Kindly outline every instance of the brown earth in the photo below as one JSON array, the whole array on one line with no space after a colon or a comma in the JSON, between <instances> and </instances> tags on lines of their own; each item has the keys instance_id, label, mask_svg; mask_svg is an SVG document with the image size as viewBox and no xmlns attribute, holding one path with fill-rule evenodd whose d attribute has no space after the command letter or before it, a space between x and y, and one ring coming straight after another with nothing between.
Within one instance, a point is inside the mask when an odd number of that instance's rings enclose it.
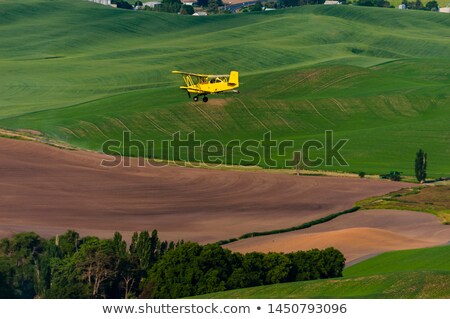
<instances>
[{"instance_id":1,"label":"brown earth","mask_svg":"<svg viewBox=\"0 0 450 319\"><path fill-rule=\"evenodd\" d=\"M342 216L323 224L317 225L307 229L281 234L252 238L232 243L224 246L234 251L245 252L257 251L262 252L289 252L317 248L321 249L332 246L340 250L345 255L348 264L386 251L427 247L446 244L450 243L450 226L441 224L436 216L430 214L410 211L388 210L365 210Z\"/></svg>"},{"instance_id":2,"label":"brown earth","mask_svg":"<svg viewBox=\"0 0 450 319\"><path fill-rule=\"evenodd\" d=\"M61 149L35 142L7 139L0 139L0 237L23 231L34 231L47 237L73 229L84 235L95 235L101 237L109 237L116 231L121 231L127 239L134 231L158 229L161 238L170 240L185 239L204 243L237 236L247 232L268 230L292 226L352 207L356 200L393 191L409 185L404 183L343 177L333 177L297 176L259 172L228 171L177 167L137 167L135 158L132 167L122 167L108 168L100 166L102 159L112 159L107 156L93 152Z\"/></svg>"}]
</instances>

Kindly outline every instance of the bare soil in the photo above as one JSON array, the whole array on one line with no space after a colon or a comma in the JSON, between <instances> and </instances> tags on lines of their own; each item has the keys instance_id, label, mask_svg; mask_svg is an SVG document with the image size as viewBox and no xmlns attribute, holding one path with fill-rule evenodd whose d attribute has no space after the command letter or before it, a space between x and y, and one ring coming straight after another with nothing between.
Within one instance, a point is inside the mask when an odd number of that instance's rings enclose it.
<instances>
[{"instance_id":1,"label":"bare soil","mask_svg":"<svg viewBox=\"0 0 450 319\"><path fill-rule=\"evenodd\" d=\"M47 237L72 229L83 235L95 235L101 237L111 237L115 231L121 231L127 239L135 231L158 229L161 238L171 240L183 239L206 243L237 236L247 232L269 230L293 226L352 207L357 200L390 192L409 185L405 183L342 177L293 176L284 174L270 174L262 172L228 171L178 167L136 167L137 159L132 159L132 167L107 168L100 165L102 160L112 158L95 152L62 149L31 141L0 138L0 236L9 236L16 232L33 231Z\"/></svg>"},{"instance_id":2,"label":"bare soil","mask_svg":"<svg viewBox=\"0 0 450 319\"><path fill-rule=\"evenodd\" d=\"M411 211L395 210L365 210L342 216L323 224L317 225L307 229L281 234L252 238L229 244L224 246L234 251L245 252L257 251L262 252L288 252L318 248L334 247L340 250L345 256L348 263L388 251L436 246L450 243L450 226L441 224L435 215Z\"/></svg>"}]
</instances>

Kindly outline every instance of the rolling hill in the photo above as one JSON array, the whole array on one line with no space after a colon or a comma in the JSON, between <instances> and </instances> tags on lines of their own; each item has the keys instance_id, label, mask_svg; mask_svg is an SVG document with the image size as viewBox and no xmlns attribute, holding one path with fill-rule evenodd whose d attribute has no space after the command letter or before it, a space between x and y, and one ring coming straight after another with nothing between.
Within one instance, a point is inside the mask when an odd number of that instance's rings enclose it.
<instances>
[{"instance_id":1,"label":"rolling hill","mask_svg":"<svg viewBox=\"0 0 450 319\"><path fill-rule=\"evenodd\" d=\"M404 251L388 252L345 269L343 278L289 283L255 287L198 296L200 298L319 298L450 298L450 245L437 247Z\"/></svg>"},{"instance_id":2,"label":"rolling hill","mask_svg":"<svg viewBox=\"0 0 450 319\"><path fill-rule=\"evenodd\" d=\"M312 6L254 14L225 15L194 17L170 14L119 10L83 1L55 0L20 0L0 3L2 41L0 45L0 127L17 130L24 129L33 130L82 148L98 150L107 139L121 139L123 130L132 131L131 137L142 141L155 140L154 157L173 157L160 147L160 141L168 139L179 130L183 136L193 130L202 141L214 139L224 142L232 140L262 139L264 132L270 131L277 140L294 140L297 147L309 139L324 140L324 130L333 130L336 138L349 139L342 153L350 166L320 165L321 169L373 173L381 173L396 170L413 175L415 152L422 147L428 152L430 177L449 175L448 159L450 155L448 121L450 115L449 92L450 76L446 65L450 51L450 15L442 14L347 6ZM225 73L235 69L241 72L241 94L212 97L208 104L191 102L178 88L181 79L169 73L174 69L210 73ZM240 154L225 161L237 163L246 156ZM135 149L124 154L137 155ZM283 167L281 160L276 166Z\"/></svg>"}]
</instances>

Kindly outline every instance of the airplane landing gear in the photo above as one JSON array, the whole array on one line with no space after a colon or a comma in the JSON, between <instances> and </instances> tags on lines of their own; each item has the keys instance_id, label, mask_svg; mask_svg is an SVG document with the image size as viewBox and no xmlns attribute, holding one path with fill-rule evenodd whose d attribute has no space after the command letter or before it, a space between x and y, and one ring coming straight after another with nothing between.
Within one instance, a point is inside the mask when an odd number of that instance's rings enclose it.
<instances>
[{"instance_id":1,"label":"airplane landing gear","mask_svg":"<svg viewBox=\"0 0 450 319\"><path fill-rule=\"evenodd\" d=\"M193 99L194 102L198 102L199 101L199 97L201 96L196 95L198 96L194 96ZM208 98L205 94L202 99L202 101L206 103L207 101L208 103Z\"/></svg>"}]
</instances>

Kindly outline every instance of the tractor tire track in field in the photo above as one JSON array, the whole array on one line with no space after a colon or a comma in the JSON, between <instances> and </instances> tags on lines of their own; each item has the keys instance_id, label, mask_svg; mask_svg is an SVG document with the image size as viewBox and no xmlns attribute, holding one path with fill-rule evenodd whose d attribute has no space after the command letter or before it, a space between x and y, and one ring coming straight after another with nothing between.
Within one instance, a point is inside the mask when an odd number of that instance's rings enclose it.
<instances>
[{"instance_id":1,"label":"tractor tire track in field","mask_svg":"<svg viewBox=\"0 0 450 319\"><path fill-rule=\"evenodd\" d=\"M342 112L347 113L346 109L343 106L338 100L334 98L330 98L331 101L338 106L338 107Z\"/></svg>"},{"instance_id":2,"label":"tractor tire track in field","mask_svg":"<svg viewBox=\"0 0 450 319\"><path fill-rule=\"evenodd\" d=\"M145 116L151 124L159 131L164 134L166 134L170 136L173 134L167 130L159 125L155 120L150 118L147 114L144 114L144 118Z\"/></svg>"},{"instance_id":3,"label":"tractor tire track in field","mask_svg":"<svg viewBox=\"0 0 450 319\"><path fill-rule=\"evenodd\" d=\"M58 127L61 129L67 133L68 133L74 136L79 139L80 138L75 132L68 128L64 127Z\"/></svg>"},{"instance_id":4,"label":"tractor tire track in field","mask_svg":"<svg viewBox=\"0 0 450 319\"><path fill-rule=\"evenodd\" d=\"M308 100L304 100L315 110L316 113L331 124L335 126L335 123L334 123L328 119L318 111L318 110L313 104L313 103Z\"/></svg>"},{"instance_id":5,"label":"tractor tire track in field","mask_svg":"<svg viewBox=\"0 0 450 319\"><path fill-rule=\"evenodd\" d=\"M128 128L120 119L116 118L107 118L109 119L113 122L121 126L127 130L128 131L132 133L134 132Z\"/></svg>"},{"instance_id":6,"label":"tractor tire track in field","mask_svg":"<svg viewBox=\"0 0 450 319\"><path fill-rule=\"evenodd\" d=\"M328 82L312 91L312 93L316 93L325 89L335 84L343 81L357 76L366 74L366 72L356 72L358 73L353 73L347 74L343 76L337 78L329 82Z\"/></svg>"},{"instance_id":7,"label":"tractor tire track in field","mask_svg":"<svg viewBox=\"0 0 450 319\"><path fill-rule=\"evenodd\" d=\"M208 121L220 131L222 131L222 127L205 111L200 108L202 107L196 106L194 103L194 108Z\"/></svg>"},{"instance_id":8,"label":"tractor tire track in field","mask_svg":"<svg viewBox=\"0 0 450 319\"><path fill-rule=\"evenodd\" d=\"M295 129L291 126L290 125L282 116L276 113L276 111L274 111L272 107L269 105L267 101L263 100L264 103L285 125L293 131L295 131Z\"/></svg>"},{"instance_id":9,"label":"tractor tire track in field","mask_svg":"<svg viewBox=\"0 0 450 319\"><path fill-rule=\"evenodd\" d=\"M97 131L106 138L108 139L109 137L105 134L103 132L98 126L90 122L84 121L80 121L81 124L84 125L88 126L92 128Z\"/></svg>"},{"instance_id":10,"label":"tractor tire track in field","mask_svg":"<svg viewBox=\"0 0 450 319\"><path fill-rule=\"evenodd\" d=\"M243 101L238 98L235 99L238 100L244 107L249 114L267 130L269 130L269 128L259 119L251 112L245 104Z\"/></svg>"},{"instance_id":11,"label":"tractor tire track in field","mask_svg":"<svg viewBox=\"0 0 450 319\"><path fill-rule=\"evenodd\" d=\"M270 94L265 97L268 97L282 93L300 84L306 81L306 80L319 73L321 71L317 71L312 73L297 81L296 81L292 84Z\"/></svg>"}]
</instances>

